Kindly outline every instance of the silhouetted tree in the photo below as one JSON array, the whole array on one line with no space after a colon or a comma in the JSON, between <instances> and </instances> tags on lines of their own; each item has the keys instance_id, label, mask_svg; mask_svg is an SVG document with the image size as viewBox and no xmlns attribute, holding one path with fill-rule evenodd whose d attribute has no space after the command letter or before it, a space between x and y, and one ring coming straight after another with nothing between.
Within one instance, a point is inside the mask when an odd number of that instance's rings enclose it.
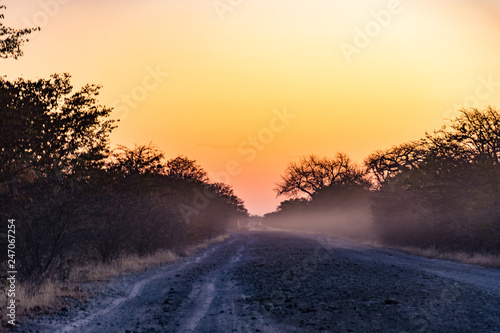
<instances>
[{"instance_id":1,"label":"silhouetted tree","mask_svg":"<svg viewBox=\"0 0 500 333\"><path fill-rule=\"evenodd\" d=\"M5 26L2 22L4 19L4 14L0 12L0 58L6 59L12 57L16 59L24 54L21 48L21 46L29 40L24 37L31 33L40 30L40 27L34 28L16 29L9 27ZM0 11L6 9L6 5L0 5Z\"/></svg>"},{"instance_id":2,"label":"silhouetted tree","mask_svg":"<svg viewBox=\"0 0 500 333\"><path fill-rule=\"evenodd\" d=\"M87 85L74 93L69 74L54 74L49 79L27 80L22 78L12 81L0 77L0 208L1 220L16 219L16 241L18 245L16 255L21 283L32 293L36 292L41 283L51 278L66 279L74 265L113 260L125 254L146 255L161 249L179 249L189 244L223 233L232 219L248 215L243 202L228 185L220 183L212 184L203 168L187 157L180 156L163 164L164 154L153 144L135 146L131 149L121 146L110 155L109 136L115 125L115 120L109 120L111 109L98 104L97 98L101 86ZM2 25L3 14L0 14L0 58L21 57L24 37L36 29L15 30ZM180 208L191 204L196 213L189 224ZM6 249L5 239L0 238L0 245Z\"/></svg>"},{"instance_id":3,"label":"silhouetted tree","mask_svg":"<svg viewBox=\"0 0 500 333\"><path fill-rule=\"evenodd\" d=\"M373 154L365 160L365 165L376 177L378 184L374 197L373 213L375 218L375 224L383 240L389 243L427 247L430 246L442 249L496 252L500 251L500 170L498 159L500 155L499 142L500 135L499 114L494 108L488 107L481 111L473 108L460 110L460 115L453 120L449 126L429 134L417 144L413 143L403 145Z\"/></svg>"},{"instance_id":4,"label":"silhouetted tree","mask_svg":"<svg viewBox=\"0 0 500 333\"><path fill-rule=\"evenodd\" d=\"M175 158L170 160L166 164L166 175L174 179L178 179L187 180L195 182L199 182L204 183L208 181L208 177L206 172L197 164L195 160L191 160L184 156L179 156Z\"/></svg>"},{"instance_id":5,"label":"silhouetted tree","mask_svg":"<svg viewBox=\"0 0 500 333\"><path fill-rule=\"evenodd\" d=\"M301 158L299 162L293 162L289 164L283 176L281 176L281 181L277 183L275 190L279 196L283 195L291 198L306 195L311 198L319 191L326 187L340 185L364 183L364 171L350 160L348 156L339 152L334 159L324 157L322 158L312 155Z\"/></svg>"},{"instance_id":6,"label":"silhouetted tree","mask_svg":"<svg viewBox=\"0 0 500 333\"><path fill-rule=\"evenodd\" d=\"M405 170L410 170L418 167L419 163L422 162L425 157L425 150L422 146L422 142L411 142L395 146L388 150L384 151L378 150L367 157L364 162L366 168L369 173L375 177L375 182L379 185L385 182L389 178L394 176Z\"/></svg>"},{"instance_id":7,"label":"silhouetted tree","mask_svg":"<svg viewBox=\"0 0 500 333\"><path fill-rule=\"evenodd\" d=\"M369 233L370 226L369 183L365 178L365 171L360 167L351 161L349 157L339 152L335 158L320 158L314 155L302 158L298 163L290 163L275 191L279 194L292 198L282 202L274 213L264 215L266 224L285 229L289 228L319 232L335 233L347 237L357 237Z\"/></svg>"},{"instance_id":8,"label":"silhouetted tree","mask_svg":"<svg viewBox=\"0 0 500 333\"><path fill-rule=\"evenodd\" d=\"M282 201L279 205L276 210L277 212L281 212L297 210L303 210L308 204L309 202L310 201L304 198L293 198L295 199L290 199Z\"/></svg>"},{"instance_id":9,"label":"silhouetted tree","mask_svg":"<svg viewBox=\"0 0 500 333\"><path fill-rule=\"evenodd\" d=\"M500 113L494 108L490 106L481 111L476 108L460 109L460 115L450 124L451 130L446 130L446 127L440 130L435 132L433 136L428 135L429 140L434 138L434 145L441 148L441 151L451 152L450 146L459 147L458 153L453 154L475 161L486 161L495 164L500 164Z\"/></svg>"},{"instance_id":10,"label":"silhouetted tree","mask_svg":"<svg viewBox=\"0 0 500 333\"><path fill-rule=\"evenodd\" d=\"M147 174L163 173L164 165L162 162L164 155L155 144L150 143L147 145L137 145L132 149L126 147L121 145L114 151L112 160L107 167L109 169L124 175L139 174Z\"/></svg>"},{"instance_id":11,"label":"silhouetted tree","mask_svg":"<svg viewBox=\"0 0 500 333\"><path fill-rule=\"evenodd\" d=\"M228 204L233 207L237 212L242 213L246 215L249 213L248 212L244 205L244 201L235 195L234 191L231 186L223 183L213 183L208 186L210 190L216 193L220 197Z\"/></svg>"},{"instance_id":12,"label":"silhouetted tree","mask_svg":"<svg viewBox=\"0 0 500 333\"><path fill-rule=\"evenodd\" d=\"M53 74L49 80L41 79L37 81L26 80L21 78L13 82L0 78L0 143L0 183L11 181L21 173L30 177L54 174L61 177L76 174L102 165L108 153L108 141L111 130L115 128L113 120L103 120L110 115L111 109L98 105L95 98L100 87L95 85L86 85L81 90L71 94L72 88L69 74Z\"/></svg>"},{"instance_id":13,"label":"silhouetted tree","mask_svg":"<svg viewBox=\"0 0 500 333\"><path fill-rule=\"evenodd\" d=\"M18 219L20 249L18 254L22 268L21 279L31 281L34 286L57 272L64 279L70 263L83 252L79 251L91 208L87 204L88 192L84 186L92 175L102 167L108 152L108 137L114 126L112 120L106 120L111 110L98 105L95 98L99 90L98 86L88 85L73 94L69 74L54 75L48 80L41 79L36 81L21 79L11 82L0 78L0 200L2 208L1 217Z\"/></svg>"}]
</instances>

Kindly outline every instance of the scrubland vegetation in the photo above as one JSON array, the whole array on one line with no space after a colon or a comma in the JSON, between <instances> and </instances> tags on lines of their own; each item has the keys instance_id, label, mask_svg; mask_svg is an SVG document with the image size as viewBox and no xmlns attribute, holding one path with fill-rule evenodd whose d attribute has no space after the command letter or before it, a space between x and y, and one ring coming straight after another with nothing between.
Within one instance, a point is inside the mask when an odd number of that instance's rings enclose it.
<instances>
[{"instance_id":1,"label":"scrubland vegetation","mask_svg":"<svg viewBox=\"0 0 500 333\"><path fill-rule=\"evenodd\" d=\"M20 79L13 82L0 78L0 140L1 144L0 167L0 218L4 221L15 218L16 232L16 270L24 298L50 298L46 290L61 290L53 287L76 279L75 274L80 273L85 277L82 267L114 267L127 261L143 261L155 255L167 260L172 257L164 253L184 253L198 244L225 234L229 223L248 215L243 203L226 184L211 182L206 173L194 160L181 156L165 161L163 153L153 144L140 145L132 148L121 146L113 151L109 145L109 134L116 126L116 121L110 119L111 109L99 105L97 101L99 86L88 85L75 92L70 83L70 75L65 74L35 81ZM7 248L6 237L2 237L3 249ZM2 256L2 264L7 263L5 250Z\"/></svg>"},{"instance_id":2,"label":"scrubland vegetation","mask_svg":"<svg viewBox=\"0 0 500 333\"><path fill-rule=\"evenodd\" d=\"M38 309L42 306L53 306L66 296L78 296L79 292L74 283L105 278L126 271L134 271L153 265L170 261L178 255L186 255L205 245L209 241L223 237L229 224L248 215L243 203L226 184L211 182L203 168L194 160L181 156L165 161L164 154L152 143L131 147L120 146L111 150L109 139L110 132L117 127L117 120L111 118L112 109L99 104L97 99L101 86L87 85L78 90L74 90L67 73L33 81L21 78L12 81L0 76L0 219L6 222L14 219L15 231L15 260L18 314ZM3 25L5 6L0 6L0 59L17 58L23 55L22 47L31 33L41 29L15 29ZM7 272L7 227L1 232L2 272Z\"/></svg>"},{"instance_id":3,"label":"scrubland vegetation","mask_svg":"<svg viewBox=\"0 0 500 333\"><path fill-rule=\"evenodd\" d=\"M188 254L208 240L222 237L230 225L249 216L243 202L228 185L211 181L201 166L194 160L181 155L166 161L163 153L152 143L111 149L108 137L118 122L110 118L112 110L98 103L99 86L87 85L76 91L72 87L69 74L55 74L49 78L33 81L21 78L11 81L0 76L0 221L14 219L16 227L16 268L23 311L34 310L40 305L55 304L66 296L78 296L79 290L73 284L83 281L104 279L112 275L170 261L180 254ZM496 108L487 107L482 110L472 108L460 110L460 115L442 128L417 140L374 152L359 166L342 153L329 157L307 156L288 166L276 188L277 194L286 198L275 211L264 217L267 226L332 233L350 238L376 240L385 245L404 247L413 251L459 252L479 264L483 258L497 258L500 253L500 114ZM38 29L15 30L0 24L0 58L16 58L23 55L21 48L27 35ZM0 239L2 249L6 249L5 228ZM6 264L7 251L2 251L2 266Z\"/></svg>"},{"instance_id":4,"label":"scrubland vegetation","mask_svg":"<svg viewBox=\"0 0 500 333\"><path fill-rule=\"evenodd\" d=\"M141 262L136 268L167 261L200 243L224 234L230 226L249 217L243 202L227 184L212 183L203 168L194 160L182 155L166 161L162 152L152 143L132 147L109 148L109 135L118 122L109 118L112 110L98 104L99 86L89 85L74 93L68 73L37 81L0 79L1 130L0 182L1 220L16 220L16 267L26 307L78 293L78 289L67 289L76 281L100 279L84 267L96 267L111 274L132 270L126 262ZM465 109L449 124L417 141L401 144L386 150L377 151L366 158L363 165L358 165L340 152L332 158L311 155L289 165L276 188L277 195L288 197L275 212L265 215L265 224L282 228L324 232L362 240L376 240L385 245L402 247L426 254L430 252L458 252L463 260L491 265L500 252L500 208L499 201L500 179L500 114L494 107Z\"/></svg>"},{"instance_id":5,"label":"scrubland vegetation","mask_svg":"<svg viewBox=\"0 0 500 333\"><path fill-rule=\"evenodd\" d=\"M303 158L298 162L290 163L276 189L277 194L289 198L281 203L276 212L266 215L267 224L281 227L328 231L344 236L376 240L390 246L404 246L408 248L432 249L436 252L456 252L499 256L500 248L500 114L494 107L487 107L482 110L474 108L460 110L460 114L448 124L433 133L428 133L420 140L401 144L385 150L377 151L367 157L362 165L356 165L345 154L338 154L333 158L321 158L313 155Z\"/></svg>"}]
</instances>

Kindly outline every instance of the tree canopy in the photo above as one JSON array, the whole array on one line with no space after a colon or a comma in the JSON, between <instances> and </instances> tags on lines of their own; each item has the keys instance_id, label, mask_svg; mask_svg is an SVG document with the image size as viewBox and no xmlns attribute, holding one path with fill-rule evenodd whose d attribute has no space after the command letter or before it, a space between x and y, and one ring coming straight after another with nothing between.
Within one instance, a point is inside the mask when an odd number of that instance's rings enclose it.
<instances>
[{"instance_id":1,"label":"tree canopy","mask_svg":"<svg viewBox=\"0 0 500 333\"><path fill-rule=\"evenodd\" d=\"M0 5L0 58L6 59L11 57L15 59L23 55L22 47L24 43L28 41L27 36L31 33L35 31L40 30L40 28L32 28L16 29L3 25L4 15L1 11L6 9L6 5Z\"/></svg>"},{"instance_id":2,"label":"tree canopy","mask_svg":"<svg viewBox=\"0 0 500 333\"><path fill-rule=\"evenodd\" d=\"M118 145L118 148L112 153L112 159L108 165L107 168L123 175L142 174L151 174L160 173L164 170L164 165L162 161L164 159L164 155L155 144L150 143L147 145L137 145L132 149L122 145Z\"/></svg>"},{"instance_id":3,"label":"tree canopy","mask_svg":"<svg viewBox=\"0 0 500 333\"><path fill-rule=\"evenodd\" d=\"M49 278L66 279L74 264L113 260L122 255L138 254L145 255L163 249L176 249L222 234L237 219L248 215L243 202L227 184L211 183L205 171L195 160L181 155L164 163L164 154L155 144L137 145L133 149L121 145L111 151L109 137L116 124L110 117L112 109L98 104L99 85L87 85L75 91L70 83L70 74L54 74L49 79L29 80L21 78L12 81L0 77L0 193L1 219L18 219L19 233L17 237L20 279L31 292L35 292L41 283Z\"/></svg>"},{"instance_id":4,"label":"tree canopy","mask_svg":"<svg viewBox=\"0 0 500 333\"><path fill-rule=\"evenodd\" d=\"M500 253L500 112L492 106L483 109L467 108L460 110L458 116L440 129L424 135L421 139L396 145L388 149L375 151L364 160L363 168L357 166L344 155L339 153L335 158L322 158L311 155L289 164L276 189L277 194L293 199L283 201L275 212L265 215L268 223L281 228L304 228L308 230L327 230L348 237L353 234L376 235L378 240L388 244L421 247L432 247L441 250Z\"/></svg>"},{"instance_id":5,"label":"tree canopy","mask_svg":"<svg viewBox=\"0 0 500 333\"><path fill-rule=\"evenodd\" d=\"M179 156L175 158L170 160L166 164L166 175L172 178L176 179L185 180L189 180L195 182L199 182L203 183L208 181L208 177L206 172L197 164L195 160L192 160L184 156Z\"/></svg>"},{"instance_id":6,"label":"tree canopy","mask_svg":"<svg viewBox=\"0 0 500 333\"><path fill-rule=\"evenodd\" d=\"M28 80L21 78L11 82L0 77L0 125L2 129L0 133L0 182L7 180L26 172L36 173L38 176L50 173L59 173L67 175L74 175L79 172L102 164L107 155L109 134L115 127L115 120L107 120L112 109L99 105L96 100L100 87L96 85L86 85L81 90L73 92L69 74L53 74L50 79Z\"/></svg>"},{"instance_id":7,"label":"tree canopy","mask_svg":"<svg viewBox=\"0 0 500 333\"><path fill-rule=\"evenodd\" d=\"M275 190L277 194L293 198L299 197L305 195L310 198L323 189L327 187L341 185L351 185L363 183L364 171L354 163L351 160L348 156L342 153L338 153L335 158L319 157L315 155L311 155L301 158L299 162L291 162L281 177L281 181L277 183Z\"/></svg>"},{"instance_id":8,"label":"tree canopy","mask_svg":"<svg viewBox=\"0 0 500 333\"><path fill-rule=\"evenodd\" d=\"M452 250L465 249L476 251L500 251L500 195L500 170L499 166L500 148L500 114L494 107L487 107L482 110L475 108L461 109L458 117L452 120L450 124L432 133L426 133L425 137L419 141L401 145L370 155L365 161L366 168L376 178L378 191L374 192L374 203L373 208L374 220L382 240L390 243L417 246L430 246Z\"/></svg>"}]
</instances>

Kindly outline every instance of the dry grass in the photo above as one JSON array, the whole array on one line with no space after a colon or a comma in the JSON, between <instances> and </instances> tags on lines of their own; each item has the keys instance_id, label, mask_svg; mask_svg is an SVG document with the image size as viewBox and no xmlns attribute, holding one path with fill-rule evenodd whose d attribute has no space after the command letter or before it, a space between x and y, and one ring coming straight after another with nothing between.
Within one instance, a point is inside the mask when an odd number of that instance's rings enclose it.
<instances>
[{"instance_id":1,"label":"dry grass","mask_svg":"<svg viewBox=\"0 0 500 333\"><path fill-rule=\"evenodd\" d=\"M456 261L471 264L487 267L494 268L500 268L500 255L493 255L474 253L472 254L464 252L442 252L436 249L432 248L428 248L424 249L413 247L397 247L393 249L402 251L408 253L426 257Z\"/></svg>"},{"instance_id":2,"label":"dry grass","mask_svg":"<svg viewBox=\"0 0 500 333\"><path fill-rule=\"evenodd\" d=\"M371 247L390 249L424 257L431 258L455 261L470 264L492 268L500 268L500 255L473 253L462 252L458 251L452 252L444 252L434 248L421 248L410 246L389 246L374 240L360 242Z\"/></svg>"},{"instance_id":3,"label":"dry grass","mask_svg":"<svg viewBox=\"0 0 500 333\"><path fill-rule=\"evenodd\" d=\"M171 251L159 251L152 255L144 256L131 255L112 262L108 264L100 263L83 266L77 268L73 270L70 279L73 282L78 283L91 282L106 281L115 276L125 273L133 273L141 271L148 268L154 267L176 261L179 256L190 256L212 244L223 242L231 236L228 235L222 235L187 248L177 254Z\"/></svg>"},{"instance_id":4,"label":"dry grass","mask_svg":"<svg viewBox=\"0 0 500 333\"><path fill-rule=\"evenodd\" d=\"M71 274L70 281L77 283L91 282L106 281L110 278L125 273L134 273L149 268L176 261L178 256L171 251L160 251L154 254L146 256L139 256L135 255L124 257L110 263L104 263L90 264L85 266L81 266L74 269Z\"/></svg>"},{"instance_id":5,"label":"dry grass","mask_svg":"<svg viewBox=\"0 0 500 333\"><path fill-rule=\"evenodd\" d=\"M19 323L21 318L26 317L32 318L38 315L49 313L59 309L68 304L68 300L84 300L88 296L79 288L78 284L72 283L62 283L57 281L49 280L39 287L35 294L29 294L25 287L19 284L16 285L16 323ZM5 292L2 296L2 304L0 312L2 320L1 324L0 331L9 331L6 325L8 320L6 306L8 300Z\"/></svg>"},{"instance_id":6,"label":"dry grass","mask_svg":"<svg viewBox=\"0 0 500 333\"><path fill-rule=\"evenodd\" d=\"M86 297L85 293L79 288L77 284L71 283L63 283L51 280L43 284L34 295L30 295L21 285L17 288L16 295L16 299L19 303L17 309L18 314L26 316L31 316L37 313L43 312L45 308L49 310L52 308L59 308L64 304L64 300L68 298L79 299L85 299Z\"/></svg>"},{"instance_id":7,"label":"dry grass","mask_svg":"<svg viewBox=\"0 0 500 333\"><path fill-rule=\"evenodd\" d=\"M216 237L198 244L190 246L183 250L180 254L182 256L190 256L194 254L203 249L207 248L209 245L214 244L221 243L228 239L231 236L228 234L223 234L225 235L220 235Z\"/></svg>"},{"instance_id":8,"label":"dry grass","mask_svg":"<svg viewBox=\"0 0 500 333\"><path fill-rule=\"evenodd\" d=\"M17 305L16 308L16 322L22 317L31 317L56 311L73 302L85 300L89 296L79 287L80 283L106 281L115 276L125 273L134 273L142 270L176 261L179 256L190 256L212 244L223 242L231 236L228 235L222 235L185 249L178 254L168 251L160 251L152 255L142 257L134 255L121 258L109 264L97 263L78 267L73 270L68 281L63 283L58 281L48 281L40 287L34 295L30 295L21 285L17 285L16 296ZM4 304L6 304L7 298L4 292L0 311L3 321L7 318ZM6 327L0 327L0 331ZM3 326L7 322L2 322Z\"/></svg>"}]
</instances>

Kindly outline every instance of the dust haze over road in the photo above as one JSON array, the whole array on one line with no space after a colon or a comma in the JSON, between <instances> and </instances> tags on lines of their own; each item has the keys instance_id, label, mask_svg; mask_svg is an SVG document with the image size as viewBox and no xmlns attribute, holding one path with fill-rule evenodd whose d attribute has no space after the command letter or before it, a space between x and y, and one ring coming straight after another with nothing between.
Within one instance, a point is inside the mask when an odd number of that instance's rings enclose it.
<instances>
[{"instance_id":1,"label":"dust haze over road","mask_svg":"<svg viewBox=\"0 0 500 333\"><path fill-rule=\"evenodd\" d=\"M388 250L376 249L329 237L317 235L304 235L280 232L234 233L226 242L212 246L197 255L175 263L134 275L124 275L106 284L89 302L53 315L31 320L19 325L16 332L349 332L500 332L500 270L489 269L453 262L423 258Z\"/></svg>"}]
</instances>

